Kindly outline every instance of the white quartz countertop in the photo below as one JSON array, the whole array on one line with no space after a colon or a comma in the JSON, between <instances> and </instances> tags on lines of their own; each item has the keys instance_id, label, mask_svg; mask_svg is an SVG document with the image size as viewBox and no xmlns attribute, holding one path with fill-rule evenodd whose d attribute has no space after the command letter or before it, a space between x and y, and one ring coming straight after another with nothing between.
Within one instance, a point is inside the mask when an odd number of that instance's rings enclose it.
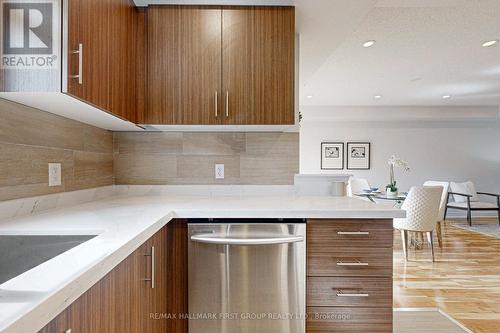
<instances>
[{"instance_id":1,"label":"white quartz countertop","mask_svg":"<svg viewBox=\"0 0 500 333\"><path fill-rule=\"evenodd\" d=\"M0 235L98 235L98 236L0 285L0 333L23 333L36 332L74 301L173 218L374 218L378 219L405 217L405 212L386 204L375 204L358 199L343 197L301 197L293 196L271 197L246 197L139 196L135 197L115 197L70 207L53 210L22 218L0 221Z\"/></svg>"}]
</instances>

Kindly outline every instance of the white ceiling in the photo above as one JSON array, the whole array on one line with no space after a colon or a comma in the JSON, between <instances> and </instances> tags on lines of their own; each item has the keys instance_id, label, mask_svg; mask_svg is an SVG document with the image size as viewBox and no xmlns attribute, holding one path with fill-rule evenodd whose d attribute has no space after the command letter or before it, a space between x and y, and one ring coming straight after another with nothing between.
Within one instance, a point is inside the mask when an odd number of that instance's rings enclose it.
<instances>
[{"instance_id":1,"label":"white ceiling","mask_svg":"<svg viewBox=\"0 0 500 333\"><path fill-rule=\"evenodd\" d=\"M464 1L383 0L377 2L367 13L353 32L347 34L312 75L302 77L300 100L302 105L500 105L500 45L485 49L480 45L486 40L500 38L500 0ZM363 42L372 39L378 41L372 48L362 48ZM451 99L443 100L442 95L452 95ZM382 95L381 99L375 100L374 95ZM307 99L306 95L313 95L313 99Z\"/></svg>"},{"instance_id":2,"label":"white ceiling","mask_svg":"<svg viewBox=\"0 0 500 333\"><path fill-rule=\"evenodd\" d=\"M488 48L481 47L482 42L492 39L500 39L500 0L266 0L135 0L138 5L157 4L229 4L252 5L295 5L297 13L297 31L300 35L300 104L309 106L350 105L368 106L401 105L438 106L469 105L500 105L500 45ZM365 49L361 43L372 39L377 40L375 46ZM442 95L452 95L451 99L443 100ZM373 95L382 95L382 99L374 100ZM314 95L308 100L307 95Z\"/></svg>"}]
</instances>

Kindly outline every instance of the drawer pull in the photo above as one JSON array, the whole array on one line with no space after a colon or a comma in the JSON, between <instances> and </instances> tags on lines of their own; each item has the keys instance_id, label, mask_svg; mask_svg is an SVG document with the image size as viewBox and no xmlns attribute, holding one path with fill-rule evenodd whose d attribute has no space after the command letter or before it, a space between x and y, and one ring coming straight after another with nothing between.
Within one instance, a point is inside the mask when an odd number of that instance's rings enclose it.
<instances>
[{"instance_id":1,"label":"drawer pull","mask_svg":"<svg viewBox=\"0 0 500 333\"><path fill-rule=\"evenodd\" d=\"M337 261L336 265L339 266L369 266L369 264L364 262L347 262Z\"/></svg>"},{"instance_id":2,"label":"drawer pull","mask_svg":"<svg viewBox=\"0 0 500 333\"><path fill-rule=\"evenodd\" d=\"M345 293L340 290L338 290L336 296L339 297L369 297L369 294L367 293Z\"/></svg>"},{"instance_id":3,"label":"drawer pull","mask_svg":"<svg viewBox=\"0 0 500 333\"><path fill-rule=\"evenodd\" d=\"M368 235L371 233L367 232L358 231L356 232L350 232L338 231L337 234L340 235L352 235L357 236Z\"/></svg>"}]
</instances>

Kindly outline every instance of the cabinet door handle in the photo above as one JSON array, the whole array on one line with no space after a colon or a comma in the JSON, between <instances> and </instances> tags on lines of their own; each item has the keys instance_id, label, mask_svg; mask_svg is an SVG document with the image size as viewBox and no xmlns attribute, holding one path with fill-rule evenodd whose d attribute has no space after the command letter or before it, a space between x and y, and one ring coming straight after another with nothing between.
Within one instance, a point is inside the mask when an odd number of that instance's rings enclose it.
<instances>
[{"instance_id":1,"label":"cabinet door handle","mask_svg":"<svg viewBox=\"0 0 500 333\"><path fill-rule=\"evenodd\" d=\"M151 248L151 288L154 289L155 287L155 248L153 245Z\"/></svg>"},{"instance_id":2,"label":"cabinet door handle","mask_svg":"<svg viewBox=\"0 0 500 333\"><path fill-rule=\"evenodd\" d=\"M218 115L218 91L215 91L215 116L217 119Z\"/></svg>"},{"instance_id":3,"label":"cabinet door handle","mask_svg":"<svg viewBox=\"0 0 500 333\"><path fill-rule=\"evenodd\" d=\"M154 289L155 287L155 248L153 245L151 248L151 253L149 254L144 254L144 256L150 256L151 258L151 278L146 278L142 280L146 281L150 281L151 283L151 288Z\"/></svg>"},{"instance_id":4,"label":"cabinet door handle","mask_svg":"<svg viewBox=\"0 0 500 333\"><path fill-rule=\"evenodd\" d=\"M339 297L369 297L369 294L367 293L345 293L341 290L338 290L336 296Z\"/></svg>"},{"instance_id":5,"label":"cabinet door handle","mask_svg":"<svg viewBox=\"0 0 500 333\"><path fill-rule=\"evenodd\" d=\"M71 54L78 54L78 74L76 75L71 75L70 78L78 79L78 82L81 86L83 83L83 44L80 43L78 47L78 50L75 50L71 51Z\"/></svg>"},{"instance_id":6,"label":"cabinet door handle","mask_svg":"<svg viewBox=\"0 0 500 333\"><path fill-rule=\"evenodd\" d=\"M230 92L226 91L226 99L225 108L226 114L226 118L229 117L229 93Z\"/></svg>"},{"instance_id":7,"label":"cabinet door handle","mask_svg":"<svg viewBox=\"0 0 500 333\"><path fill-rule=\"evenodd\" d=\"M348 232L340 231L336 233L339 235L354 235L356 236L361 235L368 235L371 233L367 232L358 231L356 232Z\"/></svg>"}]
</instances>

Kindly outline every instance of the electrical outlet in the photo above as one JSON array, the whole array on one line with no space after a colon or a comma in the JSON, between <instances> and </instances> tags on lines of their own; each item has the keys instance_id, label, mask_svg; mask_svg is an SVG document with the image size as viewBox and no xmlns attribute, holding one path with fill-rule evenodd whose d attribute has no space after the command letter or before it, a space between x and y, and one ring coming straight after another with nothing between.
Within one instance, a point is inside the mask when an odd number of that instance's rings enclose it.
<instances>
[{"instance_id":1,"label":"electrical outlet","mask_svg":"<svg viewBox=\"0 0 500 333\"><path fill-rule=\"evenodd\" d=\"M216 164L215 167L215 178L218 179L224 179L224 164Z\"/></svg>"},{"instance_id":2,"label":"electrical outlet","mask_svg":"<svg viewBox=\"0 0 500 333\"><path fill-rule=\"evenodd\" d=\"M58 186L62 185L61 174L61 163L49 163L48 165L49 179L49 187Z\"/></svg>"}]
</instances>

